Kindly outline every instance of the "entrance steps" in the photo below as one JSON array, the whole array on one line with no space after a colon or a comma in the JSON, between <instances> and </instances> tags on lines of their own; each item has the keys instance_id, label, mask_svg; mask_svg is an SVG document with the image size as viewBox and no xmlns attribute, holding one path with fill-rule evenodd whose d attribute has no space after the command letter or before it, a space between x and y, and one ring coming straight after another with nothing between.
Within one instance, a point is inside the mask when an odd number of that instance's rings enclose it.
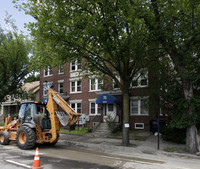
<instances>
[{"instance_id":1,"label":"entrance steps","mask_svg":"<svg viewBox=\"0 0 200 169\"><path fill-rule=\"evenodd\" d=\"M95 137L106 137L110 135L111 133L111 132L108 127L107 123L103 122L101 123L99 123L99 124L95 131L94 131L89 135L93 135Z\"/></svg>"}]
</instances>

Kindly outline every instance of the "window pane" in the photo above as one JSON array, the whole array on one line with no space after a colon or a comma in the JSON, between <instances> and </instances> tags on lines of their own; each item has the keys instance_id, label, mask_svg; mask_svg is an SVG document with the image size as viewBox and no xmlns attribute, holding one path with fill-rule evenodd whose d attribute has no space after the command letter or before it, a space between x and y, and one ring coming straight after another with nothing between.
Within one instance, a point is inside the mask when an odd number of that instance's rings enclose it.
<instances>
[{"instance_id":1,"label":"window pane","mask_svg":"<svg viewBox=\"0 0 200 169\"><path fill-rule=\"evenodd\" d=\"M91 110L91 114L95 114L95 103L92 103L90 104L91 108L90 106Z\"/></svg>"},{"instance_id":2,"label":"window pane","mask_svg":"<svg viewBox=\"0 0 200 169\"><path fill-rule=\"evenodd\" d=\"M71 83L71 92L75 92L75 81L74 81L72 82Z\"/></svg>"},{"instance_id":3,"label":"window pane","mask_svg":"<svg viewBox=\"0 0 200 169\"><path fill-rule=\"evenodd\" d=\"M139 113L138 110L138 100L131 100L131 108L130 112L131 110L130 114L138 114Z\"/></svg>"},{"instance_id":4,"label":"window pane","mask_svg":"<svg viewBox=\"0 0 200 169\"><path fill-rule=\"evenodd\" d=\"M65 66L61 65L59 67L59 73L63 73L64 71L64 67Z\"/></svg>"},{"instance_id":5,"label":"window pane","mask_svg":"<svg viewBox=\"0 0 200 169\"><path fill-rule=\"evenodd\" d=\"M91 90L95 90L95 79L90 79L91 86L90 87Z\"/></svg>"},{"instance_id":6,"label":"window pane","mask_svg":"<svg viewBox=\"0 0 200 169\"><path fill-rule=\"evenodd\" d=\"M81 91L81 81L77 81L77 91Z\"/></svg>"},{"instance_id":7,"label":"window pane","mask_svg":"<svg viewBox=\"0 0 200 169\"><path fill-rule=\"evenodd\" d=\"M108 111L113 111L114 106L112 105L114 104L108 104Z\"/></svg>"},{"instance_id":8,"label":"window pane","mask_svg":"<svg viewBox=\"0 0 200 169\"><path fill-rule=\"evenodd\" d=\"M137 87L138 85L138 78L137 80L133 80L132 85L133 87Z\"/></svg>"},{"instance_id":9,"label":"window pane","mask_svg":"<svg viewBox=\"0 0 200 169\"><path fill-rule=\"evenodd\" d=\"M59 93L63 93L63 83L59 83Z\"/></svg>"},{"instance_id":10,"label":"window pane","mask_svg":"<svg viewBox=\"0 0 200 169\"><path fill-rule=\"evenodd\" d=\"M103 81L100 79L98 79L98 90L101 90L102 88Z\"/></svg>"},{"instance_id":11,"label":"window pane","mask_svg":"<svg viewBox=\"0 0 200 169\"><path fill-rule=\"evenodd\" d=\"M77 70L80 70L82 68L81 63L77 63Z\"/></svg>"},{"instance_id":12,"label":"window pane","mask_svg":"<svg viewBox=\"0 0 200 169\"><path fill-rule=\"evenodd\" d=\"M48 74L48 73L47 69L44 69L44 75L47 76Z\"/></svg>"},{"instance_id":13,"label":"window pane","mask_svg":"<svg viewBox=\"0 0 200 169\"><path fill-rule=\"evenodd\" d=\"M147 79L141 79L141 86L146 86L147 84Z\"/></svg>"},{"instance_id":14,"label":"window pane","mask_svg":"<svg viewBox=\"0 0 200 169\"><path fill-rule=\"evenodd\" d=\"M52 75L52 69L53 68L49 67L49 75Z\"/></svg>"},{"instance_id":15,"label":"window pane","mask_svg":"<svg viewBox=\"0 0 200 169\"><path fill-rule=\"evenodd\" d=\"M75 60L71 62L71 70L75 70L76 66L75 67L76 63L75 65Z\"/></svg>"},{"instance_id":16,"label":"window pane","mask_svg":"<svg viewBox=\"0 0 200 169\"><path fill-rule=\"evenodd\" d=\"M82 113L81 108L81 103L77 103L77 111L78 113Z\"/></svg>"},{"instance_id":17,"label":"window pane","mask_svg":"<svg viewBox=\"0 0 200 169\"><path fill-rule=\"evenodd\" d=\"M147 99L143 100L145 99L141 100L141 114L148 114L148 103Z\"/></svg>"},{"instance_id":18,"label":"window pane","mask_svg":"<svg viewBox=\"0 0 200 169\"><path fill-rule=\"evenodd\" d=\"M74 110L75 108L75 103L71 103L71 106Z\"/></svg>"},{"instance_id":19,"label":"window pane","mask_svg":"<svg viewBox=\"0 0 200 169\"><path fill-rule=\"evenodd\" d=\"M101 112L101 104L97 104L98 108L98 112L96 113L100 114Z\"/></svg>"}]
</instances>

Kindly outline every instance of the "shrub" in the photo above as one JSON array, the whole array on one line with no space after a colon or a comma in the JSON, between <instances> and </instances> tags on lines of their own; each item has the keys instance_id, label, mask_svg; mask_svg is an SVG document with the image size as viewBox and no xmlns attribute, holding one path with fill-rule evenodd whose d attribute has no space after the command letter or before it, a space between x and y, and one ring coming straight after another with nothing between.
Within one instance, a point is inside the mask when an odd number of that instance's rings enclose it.
<instances>
[{"instance_id":1,"label":"shrub","mask_svg":"<svg viewBox=\"0 0 200 169\"><path fill-rule=\"evenodd\" d=\"M181 144L185 143L186 137L186 129L170 128L169 129L166 125L166 127L163 127L162 132L162 137L164 140L173 142L178 143L183 143Z\"/></svg>"},{"instance_id":2,"label":"shrub","mask_svg":"<svg viewBox=\"0 0 200 169\"><path fill-rule=\"evenodd\" d=\"M108 115L106 120L108 127L111 132L111 133L115 133L119 131L121 131L121 125L118 123L114 122L114 119L109 115Z\"/></svg>"}]
</instances>

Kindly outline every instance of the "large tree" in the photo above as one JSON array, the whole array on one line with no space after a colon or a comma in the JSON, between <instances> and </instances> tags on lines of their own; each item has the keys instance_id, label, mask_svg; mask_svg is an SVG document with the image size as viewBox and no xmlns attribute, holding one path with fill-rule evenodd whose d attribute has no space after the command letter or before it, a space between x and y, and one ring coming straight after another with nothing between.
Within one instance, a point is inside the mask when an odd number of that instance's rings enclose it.
<instances>
[{"instance_id":1,"label":"large tree","mask_svg":"<svg viewBox=\"0 0 200 169\"><path fill-rule=\"evenodd\" d=\"M1 28L0 30L0 80L1 78L0 85L0 103L4 100L6 95L10 95L17 94L20 90L21 85L25 77L29 72L28 65L29 63L29 59L28 55L30 51L30 45L28 40L21 34L16 33L15 31L13 32L4 32Z\"/></svg>"},{"instance_id":2,"label":"large tree","mask_svg":"<svg viewBox=\"0 0 200 169\"><path fill-rule=\"evenodd\" d=\"M200 72L199 66L200 62L199 60L200 48L199 44L200 42L200 31L199 27L200 23L200 4L198 0L178 0L174 1L158 0L152 0L146 1L140 0L142 1L133 1L135 8L136 6L137 11L144 20L149 29L149 31L155 38L159 44L159 49L165 51L165 56L170 57L173 66L178 77L180 77L181 89L184 100L182 116L186 117L188 122L186 126L187 127L186 140L186 150L192 153L196 152L196 138L195 133L196 115L194 103L194 89L196 82L199 78Z\"/></svg>"},{"instance_id":3,"label":"large tree","mask_svg":"<svg viewBox=\"0 0 200 169\"><path fill-rule=\"evenodd\" d=\"M58 1L56 0L40 1L40 3L30 0L28 3L24 4L24 9L37 20L35 23L30 23L29 27L36 43L37 50L35 60L38 62L48 62L48 58L52 62L61 61L68 61L73 58L79 58L84 60L90 72L98 72L110 76L116 83L122 91L123 99L123 133L122 144L128 146L129 144L129 128L124 126L129 123L129 93L131 86L132 79L141 68L144 68L147 48L146 43L148 39L148 32L145 26L143 19L138 19L137 14L131 1L109 1L101 0L97 1L83 0L79 1L73 0Z\"/></svg>"}]
</instances>

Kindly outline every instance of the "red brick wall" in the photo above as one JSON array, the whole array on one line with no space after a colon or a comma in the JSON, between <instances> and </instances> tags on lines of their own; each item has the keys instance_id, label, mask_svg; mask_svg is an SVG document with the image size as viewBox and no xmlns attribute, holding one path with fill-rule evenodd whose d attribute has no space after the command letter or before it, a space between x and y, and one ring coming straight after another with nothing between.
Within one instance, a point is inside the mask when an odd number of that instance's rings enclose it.
<instances>
[{"instance_id":1,"label":"red brick wall","mask_svg":"<svg viewBox=\"0 0 200 169\"><path fill-rule=\"evenodd\" d=\"M63 89L64 93L66 93L70 96L68 100L66 101L75 100L82 100L82 113L89 115L89 99L94 99L98 98L99 94L98 96L95 92L89 92L89 79L83 78L82 79L82 92L80 93L70 93L70 65L71 64L67 63L64 65L65 73L63 74L58 74L58 70L57 68L53 68L53 74L52 76L44 77L44 71L42 68L40 75L40 98L42 101L43 97L43 83L46 81L51 82L49 81L53 81L53 85L55 90L57 91L58 89L58 80L64 80ZM154 119L155 117L155 113L152 107L150 105L149 110L150 115L146 116L130 116L130 128L133 129L136 122L139 123L144 123L144 130L149 131L150 126L149 124L150 120ZM150 96L151 94L149 89L151 86L151 82L157 80L151 76L151 72L149 72L149 87L143 88L135 88L130 91L130 97L135 96ZM123 119L123 103L122 96L117 96L120 100L119 109L118 113L120 120L121 123ZM111 85L106 84L106 89L111 89L112 85ZM108 80L107 83L112 82L112 80ZM91 122L94 117L91 116ZM151 96L150 98L150 103L151 101Z\"/></svg>"}]
</instances>

